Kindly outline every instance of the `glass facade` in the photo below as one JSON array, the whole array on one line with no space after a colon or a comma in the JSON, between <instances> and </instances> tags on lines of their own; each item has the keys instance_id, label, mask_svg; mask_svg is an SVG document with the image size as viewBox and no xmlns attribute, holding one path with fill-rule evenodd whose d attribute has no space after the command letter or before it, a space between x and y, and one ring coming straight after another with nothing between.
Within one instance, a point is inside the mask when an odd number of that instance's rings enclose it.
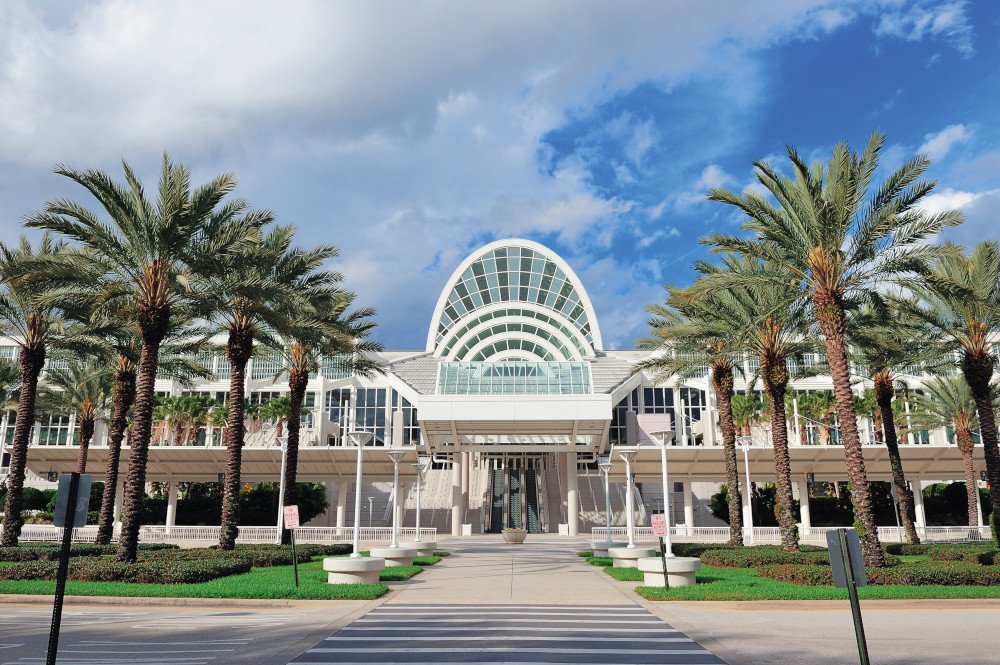
<instances>
[{"instance_id":1,"label":"glass facade","mask_svg":"<svg viewBox=\"0 0 1000 665\"><path fill-rule=\"evenodd\" d=\"M451 328L470 313L495 303L514 302L532 303L559 314L579 329L587 341L593 343L591 324L585 311L584 301L564 272L549 258L529 248L517 247L499 247L485 254L470 266L453 286L441 316L437 332L438 344Z\"/></svg>"},{"instance_id":2,"label":"glass facade","mask_svg":"<svg viewBox=\"0 0 1000 665\"><path fill-rule=\"evenodd\" d=\"M548 315L543 312L527 308L504 308L483 313L478 315L450 334L451 338L443 347L442 355L449 356L456 344L466 339L467 333L484 323L494 319L501 319L509 317L522 317L534 319L553 328L570 340L580 357L588 356L588 352L584 344L580 342L578 330L576 334L556 318ZM547 339L555 339L553 335L547 332L540 326L534 326L537 333L531 330L531 325L521 322L512 330L531 332L535 334L542 334ZM470 344L464 344L462 348L457 354L458 359L464 359L464 352L470 348ZM565 360L574 357L565 349ZM479 333L473 339L478 341L485 338ZM507 326L516 325L508 322ZM438 343L443 338L439 335Z\"/></svg>"},{"instance_id":3,"label":"glass facade","mask_svg":"<svg viewBox=\"0 0 1000 665\"><path fill-rule=\"evenodd\" d=\"M446 362L441 364L437 393L443 395L474 395L575 394L591 394L591 386L588 362Z\"/></svg>"}]
</instances>

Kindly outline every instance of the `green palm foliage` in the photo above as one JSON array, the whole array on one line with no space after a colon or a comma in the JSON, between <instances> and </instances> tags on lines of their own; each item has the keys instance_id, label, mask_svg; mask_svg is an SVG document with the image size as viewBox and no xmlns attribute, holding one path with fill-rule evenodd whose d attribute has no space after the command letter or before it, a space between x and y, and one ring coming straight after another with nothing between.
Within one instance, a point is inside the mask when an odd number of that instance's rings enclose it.
<instances>
[{"instance_id":1,"label":"green palm foliage","mask_svg":"<svg viewBox=\"0 0 1000 665\"><path fill-rule=\"evenodd\" d=\"M708 370L718 400L720 429L722 433L729 508L730 544L743 546L741 497L735 447L736 437L732 406L734 394L734 370L741 368L742 348L738 331L733 329L726 320L717 316L718 310L707 298L699 297L691 288L683 289L667 285L668 296L665 305L653 304L647 306L647 312L653 315L647 322L652 334L636 342L637 348L661 351L635 366L635 372L644 370L651 373L655 384L673 375L677 382L702 374Z\"/></svg>"},{"instance_id":2,"label":"green palm foliage","mask_svg":"<svg viewBox=\"0 0 1000 665\"><path fill-rule=\"evenodd\" d=\"M286 333L280 344L272 348L282 356L284 366L288 373L288 382L290 390L287 416L288 432L284 484L283 505L297 505L295 493L303 401L310 376L322 370L320 363L329 369L366 377L385 372L385 368L373 355L383 349L380 343L367 339L374 328L375 308L364 307L348 311L355 298L353 293L342 291L330 295L326 304L318 302L312 311L287 307L281 312L286 318L284 328ZM287 543L290 537L282 525L282 541Z\"/></svg>"},{"instance_id":3,"label":"green palm foliage","mask_svg":"<svg viewBox=\"0 0 1000 665\"><path fill-rule=\"evenodd\" d=\"M27 216L26 225L55 231L81 244L103 276L96 288L98 309L111 316L120 316L136 322L140 332L141 343L133 428L118 560L133 563L136 558L152 420L154 387L161 345L175 317L186 318L205 312L212 285L204 277L221 261L260 239L260 227L271 220L268 212L247 211L247 204L239 198L224 202L237 183L233 174L220 176L192 190L190 170L164 156L156 199L150 200L134 170L123 161L125 183L121 185L99 170L82 171L63 165L55 171L85 188L96 200L109 221L73 201L59 198L49 202L43 211ZM80 288L94 288L89 283Z\"/></svg>"},{"instance_id":4,"label":"green palm foliage","mask_svg":"<svg viewBox=\"0 0 1000 665\"><path fill-rule=\"evenodd\" d=\"M103 368L92 362L70 359L64 368L48 368L45 379L48 385L60 391L58 395L64 410L76 412L80 443L76 472L81 474L85 473L89 447L93 438L97 420L107 420L111 404L113 377Z\"/></svg>"},{"instance_id":5,"label":"green palm foliage","mask_svg":"<svg viewBox=\"0 0 1000 665\"><path fill-rule=\"evenodd\" d=\"M292 246L294 227L280 226L270 231L259 246L220 262L213 277L216 282L214 310L224 324L228 337L226 350L232 369L229 397L229 417L224 436L227 453L219 546L223 549L233 549L237 534L241 464L244 441L245 415L243 409L246 366L254 351L255 339L274 347L274 339L282 334L286 319L281 312L288 307L301 308L306 311L314 310L338 292L342 276L337 272L322 269L322 263L338 255L337 248L325 245L309 250Z\"/></svg>"},{"instance_id":6,"label":"green palm foliage","mask_svg":"<svg viewBox=\"0 0 1000 665\"><path fill-rule=\"evenodd\" d=\"M28 448L34 426L39 377L50 348L64 346L72 341L66 335L63 310L51 299L53 285L38 268L45 265L55 264L60 256L69 254L65 246L46 234L34 250L27 239L22 237L18 246L10 246L0 243L0 334L16 340L20 350L19 358L20 382L14 438L10 450L10 469L8 477L1 546L17 546L23 522L21 515L23 486Z\"/></svg>"},{"instance_id":7,"label":"green palm foliage","mask_svg":"<svg viewBox=\"0 0 1000 665\"><path fill-rule=\"evenodd\" d=\"M950 253L935 260L931 271L923 282L912 286L913 299L900 302L901 307L928 325L931 333L943 341L939 352L960 354L959 366L976 402L990 487L1000 487L1000 452L998 448L996 413L992 398L991 387L995 358L990 345L990 335L1000 328L1000 248L996 241L986 241L976 245L968 255L958 253L954 247ZM995 524L1000 524L1000 491L991 492L992 510Z\"/></svg>"},{"instance_id":8,"label":"green palm foliage","mask_svg":"<svg viewBox=\"0 0 1000 665\"><path fill-rule=\"evenodd\" d=\"M918 410L911 418L915 426L923 428L945 427L953 430L956 442L963 456L965 481L967 491L969 526L975 526L979 523L977 489L973 460L974 436L980 425L976 401L968 384L962 377L937 377L925 382L922 387L922 394L915 394L912 399ZM996 384L990 387L995 405L997 400Z\"/></svg>"},{"instance_id":9,"label":"green palm foliage","mask_svg":"<svg viewBox=\"0 0 1000 665\"><path fill-rule=\"evenodd\" d=\"M826 343L857 523L861 533L866 566L884 566L884 554L878 539L853 401L845 340L848 311L861 301L880 302L878 287L923 270L927 260L944 255L946 249L924 243L946 227L962 222L961 212L928 213L917 206L936 184L920 179L931 161L921 154L909 160L877 186L873 183L885 137L876 131L861 154L851 151L845 142L837 145L825 167L819 161L810 168L792 147L787 148L793 177L783 176L764 160L755 161L756 178L778 205L762 195L750 191L741 195L722 189L711 189L708 199L732 205L746 214L742 228L755 234L749 238L716 233L702 240L718 252L732 252L786 267L793 280L782 283L797 288L801 299L810 303ZM735 276L732 281L746 283L748 278Z\"/></svg>"}]
</instances>

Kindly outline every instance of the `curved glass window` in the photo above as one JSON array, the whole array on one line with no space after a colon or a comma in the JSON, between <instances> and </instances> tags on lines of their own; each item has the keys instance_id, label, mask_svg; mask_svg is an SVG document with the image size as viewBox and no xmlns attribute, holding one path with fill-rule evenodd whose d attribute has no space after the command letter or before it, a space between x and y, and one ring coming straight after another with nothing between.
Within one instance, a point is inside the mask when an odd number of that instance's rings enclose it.
<instances>
[{"instance_id":1,"label":"curved glass window","mask_svg":"<svg viewBox=\"0 0 1000 665\"><path fill-rule=\"evenodd\" d=\"M508 332L523 333L537 336L545 340L560 352L562 358L555 358L540 345L521 339L499 340L493 344L499 350L499 345L505 342L517 342L522 345L531 344L532 348L538 350L531 352L546 360L568 360L574 356L563 343L546 331L535 326L513 322L509 323L500 323L482 331L467 341L459 350L457 356L464 359L470 351L482 341L493 336L503 337ZM482 360L493 353L484 353L485 348L469 360ZM508 348L529 348L526 346L512 346Z\"/></svg>"},{"instance_id":2,"label":"curved glass window","mask_svg":"<svg viewBox=\"0 0 1000 665\"><path fill-rule=\"evenodd\" d=\"M461 318L478 309L499 302L522 302L535 304L557 312L566 317L580 332L588 342L594 343L591 326L580 297L564 272L549 258L529 248L517 247L499 247L485 254L469 266L453 286L440 320L437 335L438 343Z\"/></svg>"},{"instance_id":3,"label":"curved glass window","mask_svg":"<svg viewBox=\"0 0 1000 665\"><path fill-rule=\"evenodd\" d=\"M591 394L589 367L587 362L540 362L503 361L499 362L445 362L441 364L437 394L444 395L561 394Z\"/></svg>"},{"instance_id":4,"label":"curved glass window","mask_svg":"<svg viewBox=\"0 0 1000 665\"><path fill-rule=\"evenodd\" d=\"M557 319L535 310L526 308L508 308L483 313L474 318L457 330L457 331L444 347L441 355L446 356L450 355L451 351L457 343L463 340L468 332L481 324L494 319L519 316L529 318L533 318L545 323L557 329L570 340L578 351L580 356L586 357L588 354L587 350L579 340L579 333L575 334L570 329ZM437 342L441 342L444 334L439 334ZM574 354L566 353L564 357L569 358ZM543 335L548 340L550 336Z\"/></svg>"}]
</instances>

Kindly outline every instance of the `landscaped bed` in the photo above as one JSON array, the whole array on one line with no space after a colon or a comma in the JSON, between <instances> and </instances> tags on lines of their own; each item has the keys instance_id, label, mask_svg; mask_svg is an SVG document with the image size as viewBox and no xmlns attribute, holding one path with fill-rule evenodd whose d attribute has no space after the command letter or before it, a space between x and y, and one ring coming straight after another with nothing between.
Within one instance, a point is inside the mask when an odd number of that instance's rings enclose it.
<instances>
[{"instance_id":1,"label":"landscaped bed","mask_svg":"<svg viewBox=\"0 0 1000 665\"><path fill-rule=\"evenodd\" d=\"M832 586L832 575L826 549L805 546L802 553L785 553L775 546L738 547L677 544L673 547L676 555L700 557L704 565L697 575L698 585L673 588L638 586L635 592L650 600L731 600L844 599L847 591ZM887 545L887 567L867 570L868 586L858 589L861 599L963 598L1000 598L1000 556L994 544ZM609 575L621 581L643 580L643 574L636 568L612 568L610 559L587 557L592 564L604 566Z\"/></svg>"},{"instance_id":2,"label":"landscaped bed","mask_svg":"<svg viewBox=\"0 0 1000 665\"><path fill-rule=\"evenodd\" d=\"M136 564L115 563L112 555L115 547L75 546L66 589L66 594L123 597L161 597L327 599L374 599L389 591L385 584L330 585L321 560L326 556L345 556L351 549L349 545L306 545L297 547L300 587L295 587L290 547L271 545L240 545L230 553L213 549L141 548ZM58 549L28 543L25 547L0 549L0 589L4 594L54 594ZM432 565L448 554L443 552L429 557L416 557L413 566L387 568L380 574L380 582L407 580L422 570L422 566Z\"/></svg>"}]
</instances>

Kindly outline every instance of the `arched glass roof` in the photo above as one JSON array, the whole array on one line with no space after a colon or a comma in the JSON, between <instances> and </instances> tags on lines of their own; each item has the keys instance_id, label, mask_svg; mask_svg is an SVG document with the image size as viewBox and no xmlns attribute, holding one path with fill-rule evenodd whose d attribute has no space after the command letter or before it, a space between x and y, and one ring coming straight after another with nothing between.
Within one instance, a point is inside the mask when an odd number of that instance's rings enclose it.
<instances>
[{"instance_id":1,"label":"arched glass roof","mask_svg":"<svg viewBox=\"0 0 1000 665\"><path fill-rule=\"evenodd\" d=\"M590 302L577 277L564 261L539 244L522 240L493 242L465 261L454 274L439 302L427 348L445 356L470 348L465 334L485 319L504 319L510 316L537 318L560 332L569 343L562 346L559 360L569 360L592 355L600 345L600 337ZM505 329L493 326L492 331L502 335ZM538 334L551 343L550 334Z\"/></svg>"}]
</instances>

